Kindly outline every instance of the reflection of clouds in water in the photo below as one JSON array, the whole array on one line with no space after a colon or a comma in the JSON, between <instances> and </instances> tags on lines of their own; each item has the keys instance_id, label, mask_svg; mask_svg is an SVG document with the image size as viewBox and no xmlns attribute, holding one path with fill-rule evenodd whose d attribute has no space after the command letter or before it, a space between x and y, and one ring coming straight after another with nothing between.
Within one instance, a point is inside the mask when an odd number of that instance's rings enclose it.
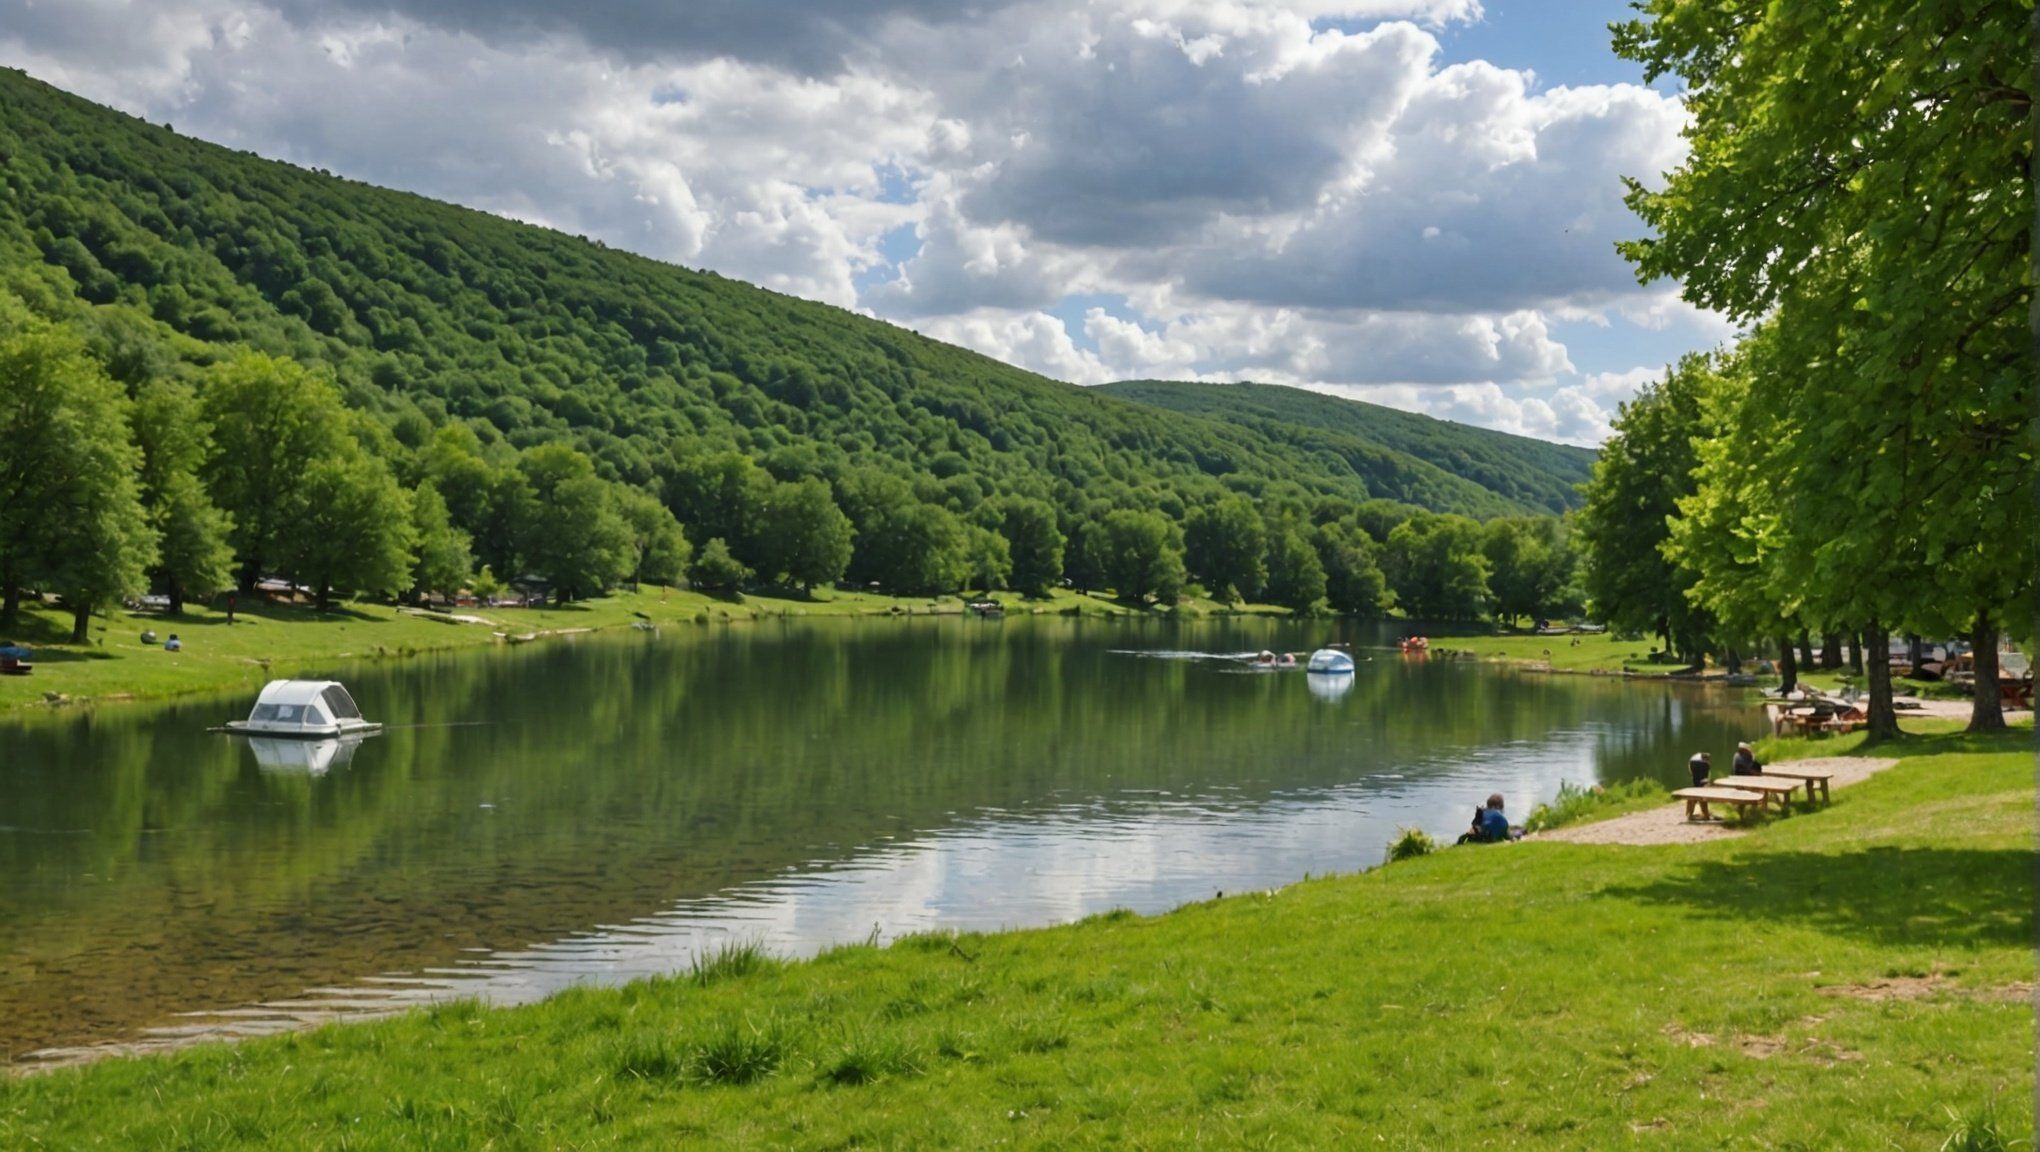
<instances>
[{"instance_id":1,"label":"reflection of clouds in water","mask_svg":"<svg viewBox=\"0 0 2040 1152\"><path fill-rule=\"evenodd\" d=\"M1126 793L1029 813L991 813L937 833L869 847L845 861L820 862L706 898L682 901L657 914L523 949L486 954L457 966L372 978L350 987L315 990L302 999L193 1016L191 1024L152 1031L162 1044L203 1036L272 1031L435 1000L471 996L502 1004L529 1002L578 983L608 984L685 970L696 952L730 938L762 941L776 955L801 956L877 933L883 941L927 930L983 931L1066 922L1121 907L1149 914L1224 892L1277 888L1309 874L1356 871L1378 864L1385 845L1399 826L1419 826L1436 835L1454 836L1487 793L1499 790L1516 822L1564 780L1592 780L1606 731L1596 726L1553 733L1543 741L1464 749L1419 761L1396 773L1370 773L1340 786L1287 792L1245 807L1229 789Z\"/></svg>"}]
</instances>

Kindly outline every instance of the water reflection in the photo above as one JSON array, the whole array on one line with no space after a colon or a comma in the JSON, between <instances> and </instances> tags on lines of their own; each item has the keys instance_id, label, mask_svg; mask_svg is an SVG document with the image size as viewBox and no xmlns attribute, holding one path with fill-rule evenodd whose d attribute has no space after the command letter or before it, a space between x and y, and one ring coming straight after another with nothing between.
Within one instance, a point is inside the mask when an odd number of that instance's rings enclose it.
<instances>
[{"instance_id":1,"label":"water reflection","mask_svg":"<svg viewBox=\"0 0 2040 1152\"><path fill-rule=\"evenodd\" d=\"M337 767L345 767L351 760L365 735L312 740L257 737L244 737L259 769L269 772L321 775Z\"/></svg>"},{"instance_id":2,"label":"water reflection","mask_svg":"<svg viewBox=\"0 0 2040 1152\"><path fill-rule=\"evenodd\" d=\"M1456 832L1470 803L1496 789L1520 812L1567 780L1677 775L1689 750L1733 740L1730 718L1704 694L1378 655L1333 690L1299 670L1243 674L1228 659L1146 659L1113 649L1195 654L1306 648L1322 636L1263 622L1174 629L1084 621L1015 619L994 630L956 622L856 622L720 629L679 636L601 638L349 671L349 688L389 729L370 744L265 753L201 730L241 701L99 715L0 730L0 1044L8 1054L138 1035L142 1028L260 1030L462 988L513 1001L569 984L673 969L703 937L746 932L792 955L868 934L1045 923L1119 906L1155 911L1191 899L1373 865L1398 824Z\"/></svg>"},{"instance_id":3,"label":"water reflection","mask_svg":"<svg viewBox=\"0 0 2040 1152\"><path fill-rule=\"evenodd\" d=\"M1335 702L1352 692L1355 684L1355 673L1306 673L1305 678L1308 689L1313 697L1326 702Z\"/></svg>"}]
</instances>

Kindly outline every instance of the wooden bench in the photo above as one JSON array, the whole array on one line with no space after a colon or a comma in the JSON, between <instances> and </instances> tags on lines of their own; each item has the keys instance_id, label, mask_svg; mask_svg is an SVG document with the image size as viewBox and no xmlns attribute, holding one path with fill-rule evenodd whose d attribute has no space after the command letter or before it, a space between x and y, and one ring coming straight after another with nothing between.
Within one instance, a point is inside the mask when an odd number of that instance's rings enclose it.
<instances>
[{"instance_id":1,"label":"wooden bench","mask_svg":"<svg viewBox=\"0 0 2040 1152\"><path fill-rule=\"evenodd\" d=\"M1781 813L1788 811L1792 794L1800 789L1805 782L1798 779L1779 778L1767 773L1761 774L1723 776L1709 781L1709 787L1723 787L1761 793L1767 800L1775 801Z\"/></svg>"},{"instance_id":2,"label":"wooden bench","mask_svg":"<svg viewBox=\"0 0 2040 1152\"><path fill-rule=\"evenodd\" d=\"M1809 802L1818 801L1824 803L1830 802L1830 783L1834 773L1799 770L1789 767L1768 767L1764 769L1763 775L1804 782L1808 795Z\"/></svg>"},{"instance_id":3,"label":"wooden bench","mask_svg":"<svg viewBox=\"0 0 2040 1152\"><path fill-rule=\"evenodd\" d=\"M1765 794L1758 792L1711 785L1675 790L1672 794L1684 800L1687 820L1692 821L1696 819L1705 820L1715 819L1710 810L1710 804L1727 804L1734 807L1739 818L1746 820L1752 808L1761 813L1766 803Z\"/></svg>"}]
</instances>

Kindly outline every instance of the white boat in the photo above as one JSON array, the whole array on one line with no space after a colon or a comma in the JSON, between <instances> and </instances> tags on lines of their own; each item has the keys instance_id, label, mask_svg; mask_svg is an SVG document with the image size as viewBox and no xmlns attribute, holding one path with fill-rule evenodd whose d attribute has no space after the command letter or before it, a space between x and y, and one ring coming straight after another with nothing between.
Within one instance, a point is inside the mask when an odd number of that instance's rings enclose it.
<instances>
[{"instance_id":1,"label":"white boat","mask_svg":"<svg viewBox=\"0 0 2040 1152\"><path fill-rule=\"evenodd\" d=\"M379 732L384 725L363 719L355 703L342 684L334 681L280 680L269 682L263 689L247 720L227 723L222 730L240 734L303 739L317 739Z\"/></svg>"},{"instance_id":2,"label":"white boat","mask_svg":"<svg viewBox=\"0 0 2040 1152\"><path fill-rule=\"evenodd\" d=\"M1318 674L1349 674L1355 672L1355 662L1349 653L1333 648L1322 648L1311 652L1306 667L1307 672Z\"/></svg>"}]
</instances>

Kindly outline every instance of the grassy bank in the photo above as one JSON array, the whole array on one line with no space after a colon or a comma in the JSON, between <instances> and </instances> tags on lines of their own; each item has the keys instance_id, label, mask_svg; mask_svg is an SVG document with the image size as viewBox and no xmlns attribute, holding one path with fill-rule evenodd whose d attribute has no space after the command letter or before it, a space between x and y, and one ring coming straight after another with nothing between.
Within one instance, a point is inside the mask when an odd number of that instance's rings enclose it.
<instances>
[{"instance_id":1,"label":"grassy bank","mask_svg":"<svg viewBox=\"0 0 2040 1152\"><path fill-rule=\"evenodd\" d=\"M93 620L88 645L70 645L71 617L52 609L29 607L22 625L4 637L33 647L35 671L27 677L0 677L0 715L48 706L53 693L66 706L253 688L274 677L334 670L351 662L503 643L507 638L627 627L640 622L662 627L692 627L765 618L962 614L965 601L954 597L904 598L831 590L807 598L748 595L735 599L649 587L564 606L466 610L486 623L463 623L377 604L353 603L323 614L304 606L243 604L231 626L218 608L193 607L177 618L120 610ZM1101 595L1058 591L1045 600L1028 600L1005 592L995 597L1015 613L1097 616L1155 615ZM1176 612L1191 617L1224 613L1281 614L1283 610L1258 605L1232 609L1209 601L1190 600ZM143 630L180 637L184 649L173 653L140 641Z\"/></svg>"},{"instance_id":2,"label":"grassy bank","mask_svg":"<svg viewBox=\"0 0 2040 1152\"><path fill-rule=\"evenodd\" d=\"M1433 652L1464 653L1479 658L1550 667L1553 671L1613 674L1666 675L1685 666L1675 663L1654 663L1647 658L1657 645L1651 638L1621 639L1610 633L1574 636L1545 636L1514 632L1494 634L1431 636Z\"/></svg>"},{"instance_id":3,"label":"grassy bank","mask_svg":"<svg viewBox=\"0 0 2040 1152\"><path fill-rule=\"evenodd\" d=\"M1979 1127L1988 1108L2013 1139L2030 1133L2034 876L2031 732L1994 741L1945 734L1901 741L1903 764L1837 795L1833 807L1768 823L1746 837L1658 849L1542 843L1450 850L1369 873L1235 896L1151 918L1114 914L1057 929L840 948L812 962L783 965L738 953L697 973L498 1012L458 1004L386 1021L0 1082L0 1146L238 1148L980 1147L985 1146L1532 1148L1937 1148L1960 1121Z\"/></svg>"}]
</instances>

